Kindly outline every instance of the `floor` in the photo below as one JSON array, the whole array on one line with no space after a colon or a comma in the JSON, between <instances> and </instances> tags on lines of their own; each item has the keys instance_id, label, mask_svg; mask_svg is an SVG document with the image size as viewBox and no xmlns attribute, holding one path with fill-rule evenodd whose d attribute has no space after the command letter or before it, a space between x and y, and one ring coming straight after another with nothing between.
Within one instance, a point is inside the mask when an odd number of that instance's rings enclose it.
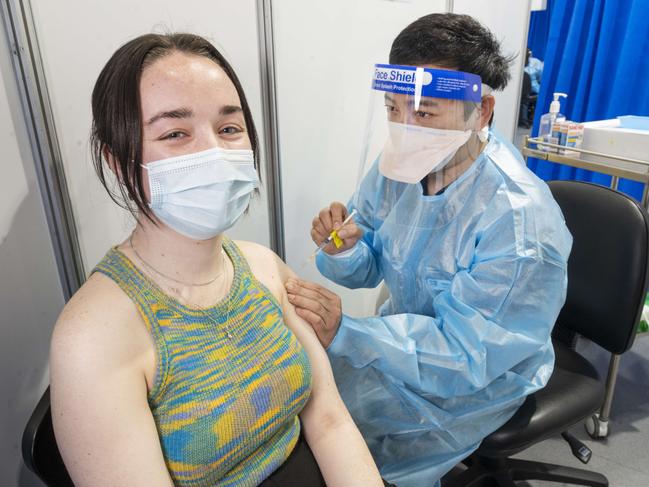
<instances>
[{"instance_id":1,"label":"floor","mask_svg":"<svg viewBox=\"0 0 649 487\"><path fill-rule=\"evenodd\" d=\"M547 440L521 453L516 457L532 460L536 460L579 468L584 468L607 475L611 487L634 487L649 486L649 333L644 333L638 336L632 348L622 356L609 425L610 435L604 440L594 440L589 437L581 423L570 430L593 451L591 461L585 466L573 456L567 443L561 438ZM592 343L580 343L578 349L596 365L602 377L606 376L609 358L608 354ZM559 484L540 481L519 482L519 487L556 487L569 484Z\"/></svg>"},{"instance_id":2,"label":"floor","mask_svg":"<svg viewBox=\"0 0 649 487\"><path fill-rule=\"evenodd\" d=\"M514 141L514 146L519 149L519 152L522 148L524 143L524 137L527 135L531 135L531 128L529 128L517 127L515 132Z\"/></svg>"}]
</instances>

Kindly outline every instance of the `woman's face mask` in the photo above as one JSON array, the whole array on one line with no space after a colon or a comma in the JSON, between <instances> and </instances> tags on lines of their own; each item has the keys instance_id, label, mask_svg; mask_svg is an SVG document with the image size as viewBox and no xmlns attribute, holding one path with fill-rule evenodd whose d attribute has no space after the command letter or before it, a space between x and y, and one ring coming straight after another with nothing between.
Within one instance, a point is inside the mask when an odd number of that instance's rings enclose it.
<instances>
[{"instance_id":1,"label":"woman's face mask","mask_svg":"<svg viewBox=\"0 0 649 487\"><path fill-rule=\"evenodd\" d=\"M172 229L181 234L193 239L202 240L213 238L233 226L247 208L251 194L259 184L257 172L254 166L253 152L249 150L231 150L215 148L206 151L155 161L143 166L147 172L150 191L150 207L156 217Z\"/></svg>"}]
</instances>

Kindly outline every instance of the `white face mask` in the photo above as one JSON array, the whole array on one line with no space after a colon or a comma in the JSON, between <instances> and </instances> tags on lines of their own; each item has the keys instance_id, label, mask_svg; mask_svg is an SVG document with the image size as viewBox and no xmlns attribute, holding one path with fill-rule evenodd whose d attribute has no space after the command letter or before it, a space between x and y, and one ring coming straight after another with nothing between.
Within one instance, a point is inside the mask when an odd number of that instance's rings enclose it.
<instances>
[{"instance_id":1,"label":"white face mask","mask_svg":"<svg viewBox=\"0 0 649 487\"><path fill-rule=\"evenodd\" d=\"M251 193L259 184L257 173L254 167L253 151L249 150L228 150L216 148L196 153L156 161L142 166L147 170L151 196L150 206L155 216L175 231L192 239L201 240L212 238L230 228L244 212L248 205Z\"/></svg>"},{"instance_id":2,"label":"white face mask","mask_svg":"<svg viewBox=\"0 0 649 487\"><path fill-rule=\"evenodd\" d=\"M452 130L436 129L393 122L389 122L389 136L379 161L379 171L386 177L393 180L412 184L417 183L430 173L441 170L451 161L458 149L466 143L473 134L472 130Z\"/></svg>"}]
</instances>

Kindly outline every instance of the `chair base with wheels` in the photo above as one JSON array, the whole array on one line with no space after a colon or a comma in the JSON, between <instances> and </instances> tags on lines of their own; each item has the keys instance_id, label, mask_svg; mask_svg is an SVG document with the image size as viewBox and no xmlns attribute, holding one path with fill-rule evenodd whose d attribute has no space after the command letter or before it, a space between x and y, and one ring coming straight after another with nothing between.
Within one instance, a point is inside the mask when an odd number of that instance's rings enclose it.
<instances>
[{"instance_id":1,"label":"chair base with wheels","mask_svg":"<svg viewBox=\"0 0 649 487\"><path fill-rule=\"evenodd\" d=\"M514 487L517 480L542 480L598 487L609 486L605 476L591 471L545 463L508 458L543 440L561 433L580 420L596 411L604 396L604 387L594 367L578 353L563 343L555 342L556 363L554 372L545 388L529 396L513 417L503 426L484 440L479 449L464 462L468 469L454 476L443 480L442 487L475 487L486 485L487 480L500 487Z\"/></svg>"},{"instance_id":2,"label":"chair base with wheels","mask_svg":"<svg viewBox=\"0 0 649 487\"><path fill-rule=\"evenodd\" d=\"M481 486L488 479L492 479L492 483L500 487L516 487L514 481L525 480L541 480L566 483L573 485L598 486L604 487L609 485L607 479L601 474L580 469L545 463L541 465L537 462L517 459L490 459L477 467L474 463L468 476L462 477L462 484L455 484L466 486ZM443 487L448 484L442 483Z\"/></svg>"}]
</instances>

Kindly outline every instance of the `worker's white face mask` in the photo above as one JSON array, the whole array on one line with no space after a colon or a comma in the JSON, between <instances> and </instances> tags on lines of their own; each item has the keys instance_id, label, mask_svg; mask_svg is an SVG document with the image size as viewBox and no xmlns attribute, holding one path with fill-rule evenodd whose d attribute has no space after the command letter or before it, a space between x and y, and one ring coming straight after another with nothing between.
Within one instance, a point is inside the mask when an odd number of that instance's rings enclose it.
<instances>
[{"instance_id":1,"label":"worker's white face mask","mask_svg":"<svg viewBox=\"0 0 649 487\"><path fill-rule=\"evenodd\" d=\"M412 184L417 183L429 174L443 169L452 159L460 148L468 141L472 134L473 130L452 130L438 129L392 122L389 122L389 134L388 139L379 159L379 171L386 177L393 180Z\"/></svg>"},{"instance_id":2,"label":"worker's white face mask","mask_svg":"<svg viewBox=\"0 0 649 487\"><path fill-rule=\"evenodd\" d=\"M229 150L216 148L196 153L156 161L142 166L147 170L151 200L149 205L156 217L175 231L192 239L203 240L215 237L232 226L248 207L251 193L259 184L258 176L254 166L254 159L252 150Z\"/></svg>"}]
</instances>

